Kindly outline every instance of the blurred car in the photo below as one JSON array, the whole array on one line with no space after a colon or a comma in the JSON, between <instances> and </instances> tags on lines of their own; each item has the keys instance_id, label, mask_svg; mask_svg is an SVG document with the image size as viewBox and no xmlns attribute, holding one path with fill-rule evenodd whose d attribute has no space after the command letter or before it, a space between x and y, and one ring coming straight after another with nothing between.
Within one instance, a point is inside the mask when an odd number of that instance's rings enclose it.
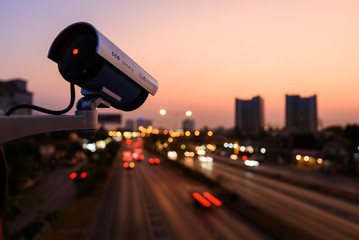
<instances>
[{"instance_id":1,"label":"blurred car","mask_svg":"<svg viewBox=\"0 0 359 240\"><path fill-rule=\"evenodd\" d=\"M159 158L150 158L149 161L150 164L153 165L158 165L160 162Z\"/></svg>"},{"instance_id":2,"label":"blurred car","mask_svg":"<svg viewBox=\"0 0 359 240\"><path fill-rule=\"evenodd\" d=\"M123 167L126 169L134 169L135 165L135 163L131 161L126 161L123 163Z\"/></svg>"},{"instance_id":3,"label":"blurred car","mask_svg":"<svg viewBox=\"0 0 359 240\"><path fill-rule=\"evenodd\" d=\"M133 155L132 156L134 160L144 160L144 158L145 158L143 154L135 152L131 154Z\"/></svg>"},{"instance_id":4,"label":"blurred car","mask_svg":"<svg viewBox=\"0 0 359 240\"><path fill-rule=\"evenodd\" d=\"M213 162L213 158L212 157L204 156L199 156L198 158L201 163Z\"/></svg>"},{"instance_id":5,"label":"blurred car","mask_svg":"<svg viewBox=\"0 0 359 240\"><path fill-rule=\"evenodd\" d=\"M132 156L134 160L139 160L139 156L141 156L137 153L136 152L132 153Z\"/></svg>"},{"instance_id":6,"label":"blurred car","mask_svg":"<svg viewBox=\"0 0 359 240\"><path fill-rule=\"evenodd\" d=\"M138 140L134 142L133 145L135 148L142 148L143 146L143 141L142 140Z\"/></svg>"},{"instance_id":7,"label":"blurred car","mask_svg":"<svg viewBox=\"0 0 359 240\"><path fill-rule=\"evenodd\" d=\"M132 161L133 157L131 153L131 151L123 151L123 161Z\"/></svg>"},{"instance_id":8,"label":"blurred car","mask_svg":"<svg viewBox=\"0 0 359 240\"><path fill-rule=\"evenodd\" d=\"M142 152L142 148L134 148L134 153L141 154Z\"/></svg>"},{"instance_id":9,"label":"blurred car","mask_svg":"<svg viewBox=\"0 0 359 240\"><path fill-rule=\"evenodd\" d=\"M198 192L193 192L192 195L195 205L201 207L207 207L216 206L218 207L222 205L222 202L218 199L208 192L204 191L202 194Z\"/></svg>"}]
</instances>

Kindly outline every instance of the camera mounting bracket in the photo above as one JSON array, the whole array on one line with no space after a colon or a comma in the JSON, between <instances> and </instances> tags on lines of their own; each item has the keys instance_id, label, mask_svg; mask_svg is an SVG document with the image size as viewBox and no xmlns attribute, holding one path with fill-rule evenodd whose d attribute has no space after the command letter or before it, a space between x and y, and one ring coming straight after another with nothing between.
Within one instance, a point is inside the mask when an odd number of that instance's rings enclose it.
<instances>
[{"instance_id":1,"label":"camera mounting bracket","mask_svg":"<svg viewBox=\"0 0 359 240\"><path fill-rule=\"evenodd\" d=\"M94 134L98 126L98 115L96 108L100 106L103 107L105 106L110 107L109 103L100 98L90 98L84 97L79 100L77 104L77 110L74 115L25 115L3 116L0 117L0 144L12 140L23 137L41 133L65 130L80 130L79 134L83 136L84 130L87 132L86 137L90 135L88 133Z\"/></svg>"}]
</instances>

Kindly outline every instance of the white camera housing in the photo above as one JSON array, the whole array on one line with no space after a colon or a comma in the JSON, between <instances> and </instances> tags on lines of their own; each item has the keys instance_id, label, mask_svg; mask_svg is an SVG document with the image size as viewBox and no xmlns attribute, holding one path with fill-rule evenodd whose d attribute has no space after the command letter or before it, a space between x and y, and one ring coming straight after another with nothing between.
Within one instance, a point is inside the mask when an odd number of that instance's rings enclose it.
<instances>
[{"instance_id":1,"label":"white camera housing","mask_svg":"<svg viewBox=\"0 0 359 240\"><path fill-rule=\"evenodd\" d=\"M158 84L156 80L143 69L94 27L90 24L85 22L81 22L70 25L57 35L51 46L47 57L57 63L60 72L64 79L81 87L81 93L86 97L99 97L103 99L116 109L127 111L133 110L141 106L147 98L148 94L155 95L158 88Z\"/></svg>"}]
</instances>

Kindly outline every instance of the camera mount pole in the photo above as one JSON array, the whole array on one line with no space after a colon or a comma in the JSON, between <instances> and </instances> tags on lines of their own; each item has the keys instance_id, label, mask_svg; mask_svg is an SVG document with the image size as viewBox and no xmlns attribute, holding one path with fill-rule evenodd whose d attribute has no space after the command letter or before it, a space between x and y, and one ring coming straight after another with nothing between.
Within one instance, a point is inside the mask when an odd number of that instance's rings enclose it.
<instances>
[{"instance_id":1,"label":"camera mount pole","mask_svg":"<svg viewBox=\"0 0 359 240\"><path fill-rule=\"evenodd\" d=\"M0 240L3 240L3 218L5 211L5 204L7 193L7 180L8 178L7 165L3 149L1 145L0 146Z\"/></svg>"},{"instance_id":2,"label":"camera mount pole","mask_svg":"<svg viewBox=\"0 0 359 240\"><path fill-rule=\"evenodd\" d=\"M107 102L100 98L90 98L82 97L77 104L77 110L74 115L26 115L4 116L0 116L0 144L4 143L8 141L23 137L42 133L66 130L85 130L94 135L98 125L98 114L96 110L97 107L107 107L111 106Z\"/></svg>"},{"instance_id":3,"label":"camera mount pole","mask_svg":"<svg viewBox=\"0 0 359 240\"><path fill-rule=\"evenodd\" d=\"M26 116L22 115L12 116L0 116L0 144L22 137L43 133L65 130L78 130L79 137L90 138L95 134L98 126L98 114L96 110L97 107L110 107L110 104L100 98L88 98L84 97L79 100L77 104L77 110L74 115L40 115L36 116L32 115ZM5 204L7 193L8 177L6 160L2 146L0 145L0 240L3 240L2 232L3 222L3 218L5 210Z\"/></svg>"}]
</instances>

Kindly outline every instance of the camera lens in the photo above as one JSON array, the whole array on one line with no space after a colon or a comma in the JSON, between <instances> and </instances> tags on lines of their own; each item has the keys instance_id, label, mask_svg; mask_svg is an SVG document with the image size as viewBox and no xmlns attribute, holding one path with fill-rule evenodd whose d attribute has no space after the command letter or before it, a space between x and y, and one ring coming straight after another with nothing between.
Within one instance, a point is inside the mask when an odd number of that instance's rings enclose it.
<instances>
[{"instance_id":1,"label":"camera lens","mask_svg":"<svg viewBox=\"0 0 359 240\"><path fill-rule=\"evenodd\" d=\"M61 56L58 63L58 67L60 72L64 79L68 81L73 83L78 84L84 83L89 80L96 76L101 69L103 65L103 59L96 54L96 49L97 41L96 37L92 34L86 33L85 33L72 37L72 41L69 41L61 50Z\"/></svg>"}]
</instances>

